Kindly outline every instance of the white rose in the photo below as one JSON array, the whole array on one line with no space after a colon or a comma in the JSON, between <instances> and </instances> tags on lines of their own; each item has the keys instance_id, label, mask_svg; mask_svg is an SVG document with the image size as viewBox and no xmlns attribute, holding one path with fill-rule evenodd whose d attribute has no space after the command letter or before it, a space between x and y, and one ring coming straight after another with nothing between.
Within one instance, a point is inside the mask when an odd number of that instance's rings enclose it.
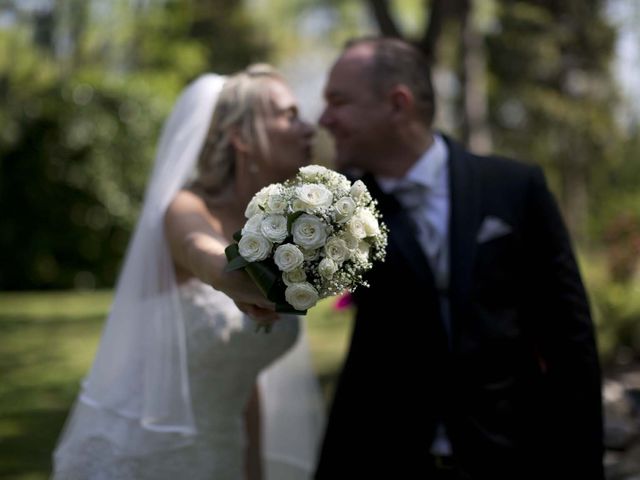
<instances>
[{"instance_id":1,"label":"white rose","mask_svg":"<svg viewBox=\"0 0 640 480\"><path fill-rule=\"evenodd\" d=\"M282 193L283 189L284 188L282 184L278 183L273 183L261 189L261 191L265 196L265 201L269 196L278 194Z\"/></svg>"},{"instance_id":2,"label":"white rose","mask_svg":"<svg viewBox=\"0 0 640 480\"><path fill-rule=\"evenodd\" d=\"M335 218L338 223L344 223L350 219L356 209L356 205L353 199L347 196L348 197L343 197L336 201L334 205L336 212Z\"/></svg>"},{"instance_id":3,"label":"white rose","mask_svg":"<svg viewBox=\"0 0 640 480\"><path fill-rule=\"evenodd\" d=\"M335 261L330 258L326 257L319 263L318 268L318 273L323 277L328 279L332 277L335 272L337 271L338 267Z\"/></svg>"},{"instance_id":4,"label":"white rose","mask_svg":"<svg viewBox=\"0 0 640 480\"><path fill-rule=\"evenodd\" d=\"M249 218L257 213L262 212L262 208L268 199L269 189L273 186L269 186L265 187L256 193L250 201L245 211L245 217Z\"/></svg>"},{"instance_id":5,"label":"white rose","mask_svg":"<svg viewBox=\"0 0 640 480\"><path fill-rule=\"evenodd\" d=\"M362 219L359 215L354 215L347 223L347 229L349 234L358 239L366 238L367 234L365 225Z\"/></svg>"},{"instance_id":6,"label":"white rose","mask_svg":"<svg viewBox=\"0 0 640 480\"><path fill-rule=\"evenodd\" d=\"M282 273L282 278L285 284L285 285L289 286L295 283L305 282L306 278L306 274L303 268L297 268L288 272L286 271Z\"/></svg>"},{"instance_id":7,"label":"white rose","mask_svg":"<svg viewBox=\"0 0 640 480\"><path fill-rule=\"evenodd\" d=\"M356 213L362 221L364 225L366 236L376 236L380 234L380 230L377 218L373 214L370 210L366 209L361 209Z\"/></svg>"},{"instance_id":8,"label":"white rose","mask_svg":"<svg viewBox=\"0 0 640 480\"><path fill-rule=\"evenodd\" d=\"M328 258L332 259L335 263L339 265L349 258L350 254L349 250L345 241L339 237L331 236L327 241L324 248L325 253Z\"/></svg>"},{"instance_id":9,"label":"white rose","mask_svg":"<svg viewBox=\"0 0 640 480\"><path fill-rule=\"evenodd\" d=\"M304 258L307 261L313 261L317 259L318 258L320 254L320 250L318 249L309 249L301 248Z\"/></svg>"},{"instance_id":10,"label":"white rose","mask_svg":"<svg viewBox=\"0 0 640 480\"><path fill-rule=\"evenodd\" d=\"M266 202L265 209L268 213L285 213L287 206L287 199L284 190L281 188L274 188L269 191L268 197Z\"/></svg>"},{"instance_id":11,"label":"white rose","mask_svg":"<svg viewBox=\"0 0 640 480\"><path fill-rule=\"evenodd\" d=\"M239 254L249 262L254 262L266 259L269 255L273 246L270 241L262 235L257 233L249 232L247 234L243 235L238 244L239 246Z\"/></svg>"},{"instance_id":12,"label":"white rose","mask_svg":"<svg viewBox=\"0 0 640 480\"><path fill-rule=\"evenodd\" d=\"M245 211L245 216L246 218L250 218L254 216L262 211L260 208L258 199L255 195L250 201Z\"/></svg>"},{"instance_id":13,"label":"white rose","mask_svg":"<svg viewBox=\"0 0 640 480\"><path fill-rule=\"evenodd\" d=\"M245 224L241 232L243 236L247 233L252 233L261 234L261 225L263 220L265 216L263 213L257 213L252 216L249 219Z\"/></svg>"},{"instance_id":14,"label":"white rose","mask_svg":"<svg viewBox=\"0 0 640 480\"><path fill-rule=\"evenodd\" d=\"M333 198L333 194L328 188L321 184L313 183L308 184L303 184L296 189L296 197L309 207L312 209L326 208L332 205Z\"/></svg>"},{"instance_id":15,"label":"white rose","mask_svg":"<svg viewBox=\"0 0 640 480\"><path fill-rule=\"evenodd\" d=\"M287 287L285 291L285 300L296 309L303 311L315 305L319 299L319 295L316 289L308 282L303 282L299 283L295 283Z\"/></svg>"},{"instance_id":16,"label":"white rose","mask_svg":"<svg viewBox=\"0 0 640 480\"><path fill-rule=\"evenodd\" d=\"M272 214L264 217L260 226L260 231L266 238L275 243L280 243L284 241L288 234L287 227L287 220L284 215Z\"/></svg>"},{"instance_id":17,"label":"white rose","mask_svg":"<svg viewBox=\"0 0 640 480\"><path fill-rule=\"evenodd\" d=\"M315 249L324 245L327 237L326 226L320 219L312 215L302 214L293 222L292 231L294 242L301 247L307 249Z\"/></svg>"},{"instance_id":18,"label":"white rose","mask_svg":"<svg viewBox=\"0 0 640 480\"><path fill-rule=\"evenodd\" d=\"M299 168L299 172L303 180L315 180L318 176L325 175L329 170L325 167L318 165L310 165Z\"/></svg>"},{"instance_id":19,"label":"white rose","mask_svg":"<svg viewBox=\"0 0 640 480\"><path fill-rule=\"evenodd\" d=\"M358 258L365 262L369 260L369 255L370 247L369 243L363 240L359 242L358 247L356 254Z\"/></svg>"},{"instance_id":20,"label":"white rose","mask_svg":"<svg viewBox=\"0 0 640 480\"><path fill-rule=\"evenodd\" d=\"M346 245L350 252L358 248L358 243L359 245L360 240L351 234L347 232L343 232L340 236L345 242Z\"/></svg>"},{"instance_id":21,"label":"white rose","mask_svg":"<svg viewBox=\"0 0 640 480\"><path fill-rule=\"evenodd\" d=\"M292 208L294 212L299 211L309 212L312 210L310 206L305 203L305 202L298 198L294 198L292 201Z\"/></svg>"},{"instance_id":22,"label":"white rose","mask_svg":"<svg viewBox=\"0 0 640 480\"><path fill-rule=\"evenodd\" d=\"M304 260L303 254L297 246L289 243L277 247L274 254L274 261L281 271L291 271L301 266Z\"/></svg>"},{"instance_id":23,"label":"white rose","mask_svg":"<svg viewBox=\"0 0 640 480\"><path fill-rule=\"evenodd\" d=\"M367 191L366 185L360 180L356 180L351 187L350 192L350 194L355 200L359 200L362 195Z\"/></svg>"}]
</instances>

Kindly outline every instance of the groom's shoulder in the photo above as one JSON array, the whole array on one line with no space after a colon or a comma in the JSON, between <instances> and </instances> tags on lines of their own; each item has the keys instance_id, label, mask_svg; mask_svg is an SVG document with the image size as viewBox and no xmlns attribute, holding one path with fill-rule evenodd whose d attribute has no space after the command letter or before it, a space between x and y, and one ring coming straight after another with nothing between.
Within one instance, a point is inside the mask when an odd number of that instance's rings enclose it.
<instances>
[{"instance_id":1,"label":"groom's shoulder","mask_svg":"<svg viewBox=\"0 0 640 480\"><path fill-rule=\"evenodd\" d=\"M540 166L528 161L494 153L486 154L478 154L468 150L460 144L448 138L446 139L453 157L461 158L463 163L466 163L471 170L476 172L475 177L482 179L483 183L495 187L504 186L507 188L522 188L534 178L545 177Z\"/></svg>"},{"instance_id":2,"label":"groom's shoulder","mask_svg":"<svg viewBox=\"0 0 640 480\"><path fill-rule=\"evenodd\" d=\"M541 167L533 163L522 160L496 154L484 155L479 155L471 154L478 168L487 175L494 177L507 177L513 179L527 179L541 171Z\"/></svg>"},{"instance_id":3,"label":"groom's shoulder","mask_svg":"<svg viewBox=\"0 0 640 480\"><path fill-rule=\"evenodd\" d=\"M494 153L488 154L479 154L464 150L464 154L475 170L479 172L485 178L503 182L506 180L511 182L526 181L535 176L542 175L542 170L540 166L528 161Z\"/></svg>"}]
</instances>

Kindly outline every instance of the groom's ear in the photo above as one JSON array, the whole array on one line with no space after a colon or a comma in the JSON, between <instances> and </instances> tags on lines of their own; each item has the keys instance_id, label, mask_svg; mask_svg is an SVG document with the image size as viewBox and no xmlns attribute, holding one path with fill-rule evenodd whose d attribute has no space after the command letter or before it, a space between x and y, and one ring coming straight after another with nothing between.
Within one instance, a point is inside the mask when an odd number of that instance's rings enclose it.
<instances>
[{"instance_id":1,"label":"groom's ear","mask_svg":"<svg viewBox=\"0 0 640 480\"><path fill-rule=\"evenodd\" d=\"M406 85L398 84L391 89L389 96L391 106L393 114L404 116L408 115L415 105L415 100L412 92Z\"/></svg>"}]
</instances>

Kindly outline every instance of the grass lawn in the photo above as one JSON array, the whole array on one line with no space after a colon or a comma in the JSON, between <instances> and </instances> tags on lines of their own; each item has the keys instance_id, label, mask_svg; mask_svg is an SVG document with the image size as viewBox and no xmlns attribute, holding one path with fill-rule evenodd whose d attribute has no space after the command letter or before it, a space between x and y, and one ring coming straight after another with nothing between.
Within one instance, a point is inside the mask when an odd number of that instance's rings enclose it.
<instances>
[{"instance_id":1,"label":"grass lawn","mask_svg":"<svg viewBox=\"0 0 640 480\"><path fill-rule=\"evenodd\" d=\"M47 479L50 472L50 456L72 402L76 395L80 381L90 366L112 297L112 291L93 292L0 293L0 421L0 479L36 480ZM306 317L315 367L321 379L325 399L329 399L332 394L336 375L342 362L351 326L351 311L336 311L332 309L333 299L326 299L312 309Z\"/></svg>"}]
</instances>

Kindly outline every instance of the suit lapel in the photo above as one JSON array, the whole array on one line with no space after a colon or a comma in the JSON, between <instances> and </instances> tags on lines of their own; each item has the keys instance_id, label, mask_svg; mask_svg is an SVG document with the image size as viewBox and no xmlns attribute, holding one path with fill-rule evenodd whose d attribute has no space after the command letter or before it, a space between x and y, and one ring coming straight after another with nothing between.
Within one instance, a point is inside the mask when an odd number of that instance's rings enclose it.
<instances>
[{"instance_id":1,"label":"suit lapel","mask_svg":"<svg viewBox=\"0 0 640 480\"><path fill-rule=\"evenodd\" d=\"M449 148L450 160L450 191L451 203L450 234L450 297L453 321L456 317L456 308L463 305L470 292L472 283L472 272L476 249L475 233L480 222L481 204L481 198L478 178L472 156L459 145L445 137ZM453 322L454 335L455 337L455 322Z\"/></svg>"},{"instance_id":2,"label":"suit lapel","mask_svg":"<svg viewBox=\"0 0 640 480\"><path fill-rule=\"evenodd\" d=\"M393 247L405 260L407 264L419 279L429 285L434 285L433 275L427 259L417 240L412 220L393 195L386 194L380 188L372 175L366 174L362 179L367 186L372 197L378 200L378 205L383 216L383 220L387 225L390 231L389 240L389 247Z\"/></svg>"}]
</instances>

